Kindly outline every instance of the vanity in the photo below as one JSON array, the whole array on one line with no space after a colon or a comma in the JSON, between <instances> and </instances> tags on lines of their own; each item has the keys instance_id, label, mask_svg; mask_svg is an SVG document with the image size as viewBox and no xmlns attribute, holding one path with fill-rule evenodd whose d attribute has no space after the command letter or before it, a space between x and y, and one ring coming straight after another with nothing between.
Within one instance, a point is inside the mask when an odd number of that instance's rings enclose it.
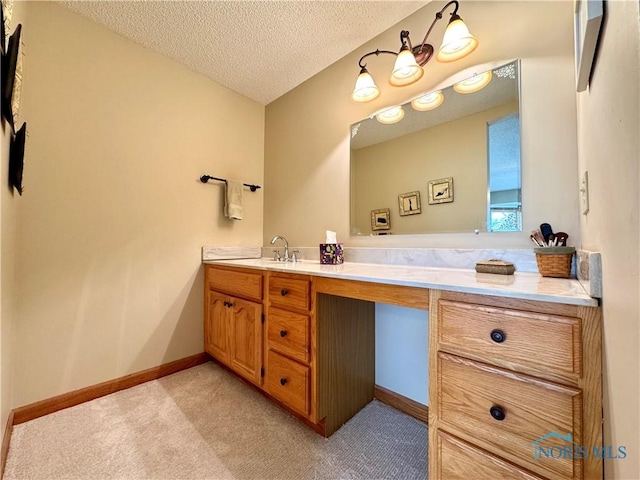
<instances>
[{"instance_id":1,"label":"vanity","mask_svg":"<svg viewBox=\"0 0 640 480\"><path fill-rule=\"evenodd\" d=\"M322 435L329 436L374 398L375 376L375 302L421 309L429 312L429 478L602 478L602 461L593 448L602 450L601 310L576 280L544 278L529 272L506 277L477 273L471 270L353 263L326 266L312 261L285 263L262 258L205 262L205 350L226 367L264 392L267 396Z\"/></svg>"}]
</instances>

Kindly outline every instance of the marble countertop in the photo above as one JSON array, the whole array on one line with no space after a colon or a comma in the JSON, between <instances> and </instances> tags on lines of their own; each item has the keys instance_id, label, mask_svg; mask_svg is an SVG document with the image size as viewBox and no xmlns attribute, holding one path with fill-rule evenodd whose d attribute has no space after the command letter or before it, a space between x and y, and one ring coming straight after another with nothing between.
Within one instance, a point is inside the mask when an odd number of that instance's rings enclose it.
<instances>
[{"instance_id":1,"label":"marble countertop","mask_svg":"<svg viewBox=\"0 0 640 480\"><path fill-rule=\"evenodd\" d=\"M287 262L277 262L269 258L253 258L248 259L206 261L203 263L233 266L281 272L307 274L327 277L444 290L550 302L584 306L598 306L597 300L588 295L579 281L572 279L560 279L543 277L536 273L517 272L513 275L482 274L469 269L370 264L364 263L346 262L340 265L323 265L313 260L303 260L295 263Z\"/></svg>"}]
</instances>

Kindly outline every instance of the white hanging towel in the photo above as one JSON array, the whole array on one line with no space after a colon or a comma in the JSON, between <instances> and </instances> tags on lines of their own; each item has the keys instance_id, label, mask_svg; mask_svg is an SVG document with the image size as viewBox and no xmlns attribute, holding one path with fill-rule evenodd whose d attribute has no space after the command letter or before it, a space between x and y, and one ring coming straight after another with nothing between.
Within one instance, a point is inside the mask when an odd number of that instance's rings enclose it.
<instances>
[{"instance_id":1,"label":"white hanging towel","mask_svg":"<svg viewBox=\"0 0 640 480\"><path fill-rule=\"evenodd\" d=\"M244 183L232 180L227 180L225 186L225 195L224 214L227 218L232 219L241 220L243 217L243 184Z\"/></svg>"}]
</instances>

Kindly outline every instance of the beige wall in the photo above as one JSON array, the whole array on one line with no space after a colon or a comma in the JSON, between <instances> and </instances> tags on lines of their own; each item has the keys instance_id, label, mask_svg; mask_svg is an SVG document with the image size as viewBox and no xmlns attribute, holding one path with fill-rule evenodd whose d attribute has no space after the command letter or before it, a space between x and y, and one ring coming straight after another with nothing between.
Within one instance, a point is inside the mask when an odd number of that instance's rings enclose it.
<instances>
[{"instance_id":1,"label":"beige wall","mask_svg":"<svg viewBox=\"0 0 640 480\"><path fill-rule=\"evenodd\" d=\"M17 321L13 348L14 386L13 406L18 406L202 352L202 272L200 250L203 245L257 245L262 241L262 190L245 195L245 220L233 222L222 217L222 184L201 184L198 179L205 174L263 184L264 107L51 2L27 2L29 21L25 28L26 57L23 108L29 127L24 177L25 191L19 203L17 258Z\"/></svg>"},{"instance_id":2,"label":"beige wall","mask_svg":"<svg viewBox=\"0 0 640 480\"><path fill-rule=\"evenodd\" d=\"M336 230L343 241L351 246L508 247L530 247L526 232L544 220L571 234L573 244L603 253L605 441L615 446L627 445L627 459L605 461L606 478L640 479L639 356L640 347L639 262L639 142L638 1L606 1L608 17L590 90L578 95L577 113L573 53L573 2L464 2L460 13L481 41L481 47L468 58L450 65L430 63L422 80L415 86L394 90L384 82L392 62L383 56L371 58L368 66L383 94L371 104L355 105L348 100L357 74L357 58L377 48L395 48L400 28L422 33L442 4L429 5L271 104L266 109L264 244L275 233L286 235L294 245L312 246L322 240L325 228ZM522 58L522 96L523 210L524 234L387 236L370 238L349 238L349 125L387 106L404 102L471 64L511 58ZM579 176L583 170L589 170L591 212L581 219L578 194Z\"/></svg>"},{"instance_id":3,"label":"beige wall","mask_svg":"<svg viewBox=\"0 0 640 480\"><path fill-rule=\"evenodd\" d=\"M640 224L639 220L640 202L640 139L638 135L640 131L640 22L638 2L626 1L607 2L606 21L589 90L578 94L580 172L588 171L590 208L588 214L581 219L584 248L602 252L604 337L604 423L605 443L627 446L628 458L624 460L612 460L605 463L606 478L627 479L640 479L640 291L639 272Z\"/></svg>"},{"instance_id":4,"label":"beige wall","mask_svg":"<svg viewBox=\"0 0 640 480\"><path fill-rule=\"evenodd\" d=\"M573 6L571 2L478 2L464 2L459 12L482 42L477 51L460 61L444 65L434 60L426 66L424 77L417 84L402 88L391 87L385 82L394 58L383 55L367 59L369 69L381 90L381 96L372 103L357 105L349 100L358 71L357 63L360 56L374 49L397 49L399 31L404 27L420 39L442 3L430 4L269 105L266 110L265 159L265 245L273 234L284 234L293 245L312 246L323 241L325 229L337 230L339 239L351 246L531 247L528 236L519 233L473 234L452 234L370 237L349 237L349 125L389 105L402 103L430 89L461 70L477 64L517 58L522 58L522 100L523 220L525 233L545 221L570 234L574 244L579 244L580 234L578 210L576 126L573 51ZM433 42L439 42L445 25L437 25ZM496 29L496 19L508 19ZM544 35L540 34L540 25L544 25ZM426 179L419 189L426 189Z\"/></svg>"},{"instance_id":5,"label":"beige wall","mask_svg":"<svg viewBox=\"0 0 640 480\"><path fill-rule=\"evenodd\" d=\"M9 185L8 174L9 150L12 133L11 127L2 120L0 191L0 297L1 301L0 318L0 427L3 434L9 412L13 408L12 401L14 371L12 359L12 354L15 350L15 329L17 324L15 276L16 262L17 222L20 204L20 196ZM25 24L27 19L24 3L14 2L12 12L10 27L6 33L12 34L18 24ZM25 115L20 115L18 110L16 129L20 128Z\"/></svg>"},{"instance_id":6,"label":"beige wall","mask_svg":"<svg viewBox=\"0 0 640 480\"><path fill-rule=\"evenodd\" d=\"M397 234L424 232L458 232L476 229L487 231L487 187L488 165L487 123L519 110L517 102L507 104L450 122L351 152L352 180L359 187L352 191L352 200L355 204L355 222L361 233L366 235L371 233L371 209L390 208L390 232ZM438 179L453 176L454 188L454 202L432 205L428 203L428 186L425 181ZM421 197L421 214L399 216L398 194L418 190ZM394 159L395 168L389 168L390 159ZM459 132L464 132L464 141L460 141Z\"/></svg>"}]
</instances>

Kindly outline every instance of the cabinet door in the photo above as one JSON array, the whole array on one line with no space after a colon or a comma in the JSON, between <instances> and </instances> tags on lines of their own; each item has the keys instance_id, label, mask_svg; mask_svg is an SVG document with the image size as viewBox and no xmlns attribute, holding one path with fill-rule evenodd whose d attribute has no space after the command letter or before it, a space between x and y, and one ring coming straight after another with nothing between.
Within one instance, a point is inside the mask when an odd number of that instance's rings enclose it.
<instances>
[{"instance_id":1,"label":"cabinet door","mask_svg":"<svg viewBox=\"0 0 640 480\"><path fill-rule=\"evenodd\" d=\"M207 290L207 309L204 328L205 350L218 360L228 365L230 361L229 347L231 338L230 337L228 317L227 296L211 290Z\"/></svg>"},{"instance_id":2,"label":"cabinet door","mask_svg":"<svg viewBox=\"0 0 640 480\"><path fill-rule=\"evenodd\" d=\"M230 297L230 326L232 342L230 365L235 371L257 384L261 384L262 350L262 305L257 303Z\"/></svg>"}]
</instances>

